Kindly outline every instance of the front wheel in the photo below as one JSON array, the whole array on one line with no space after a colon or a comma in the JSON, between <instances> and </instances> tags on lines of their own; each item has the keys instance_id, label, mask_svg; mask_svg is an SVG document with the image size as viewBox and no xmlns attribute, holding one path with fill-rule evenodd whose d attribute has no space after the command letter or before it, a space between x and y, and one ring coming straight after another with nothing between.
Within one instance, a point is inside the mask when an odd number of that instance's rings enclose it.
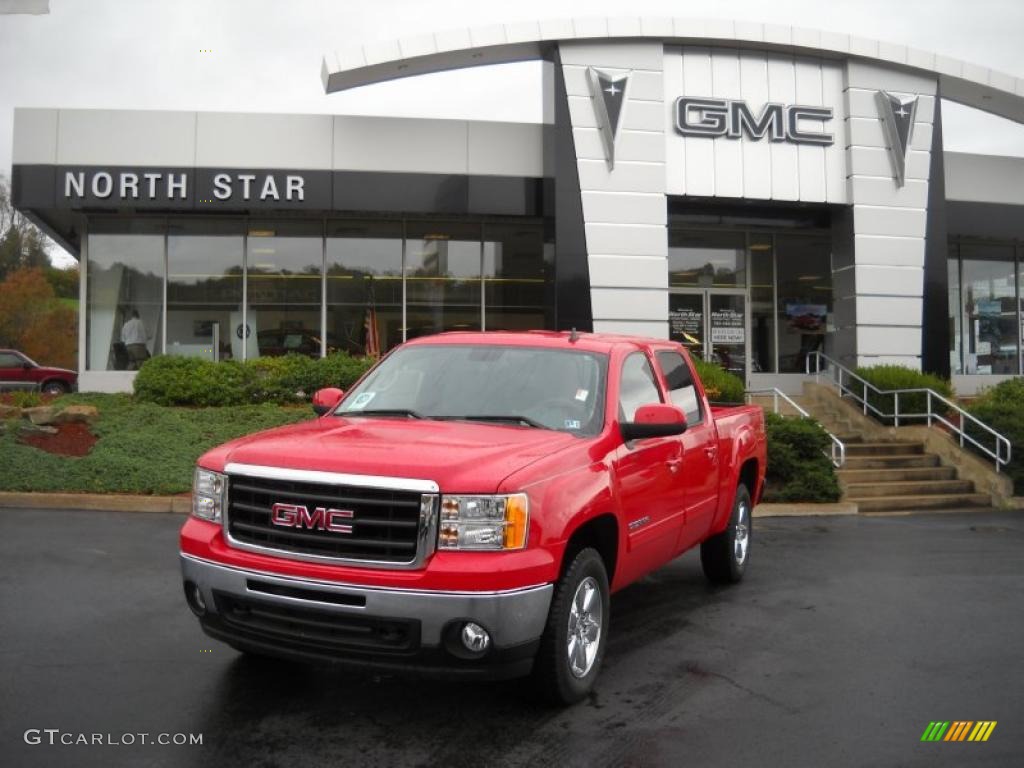
<instances>
[{"instance_id":1,"label":"front wheel","mask_svg":"<svg viewBox=\"0 0 1024 768\"><path fill-rule=\"evenodd\" d=\"M49 395L64 395L68 390L68 388L62 381L47 381L42 387L42 393Z\"/></svg>"},{"instance_id":2,"label":"front wheel","mask_svg":"<svg viewBox=\"0 0 1024 768\"><path fill-rule=\"evenodd\" d=\"M752 504L749 492L745 485L741 483L737 486L732 513L728 526L724 531L710 538L701 544L701 562L706 577L713 583L722 584L736 583L741 580L748 562L752 528L751 521Z\"/></svg>"},{"instance_id":3,"label":"front wheel","mask_svg":"<svg viewBox=\"0 0 1024 768\"><path fill-rule=\"evenodd\" d=\"M552 703L567 705L583 699L594 686L606 648L610 601L607 575L603 561L596 550L588 547L577 554L555 588L547 623L534 668L534 678L543 696Z\"/></svg>"}]
</instances>

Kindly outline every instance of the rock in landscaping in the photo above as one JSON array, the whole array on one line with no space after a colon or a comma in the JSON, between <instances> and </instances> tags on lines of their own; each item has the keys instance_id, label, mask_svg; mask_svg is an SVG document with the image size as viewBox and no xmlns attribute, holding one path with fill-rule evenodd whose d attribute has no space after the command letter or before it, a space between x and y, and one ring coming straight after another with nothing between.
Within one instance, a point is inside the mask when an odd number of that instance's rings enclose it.
<instances>
[{"instance_id":1,"label":"rock in landscaping","mask_svg":"<svg viewBox=\"0 0 1024 768\"><path fill-rule=\"evenodd\" d=\"M53 423L55 417L57 412L55 407L51 406L37 406L39 407L25 408L21 410L22 416L26 418L34 425L47 425Z\"/></svg>"},{"instance_id":2,"label":"rock in landscaping","mask_svg":"<svg viewBox=\"0 0 1024 768\"><path fill-rule=\"evenodd\" d=\"M89 405L71 405L58 412L51 423L59 424L76 422L85 423L91 423L95 422L99 415L96 407Z\"/></svg>"},{"instance_id":3,"label":"rock in landscaping","mask_svg":"<svg viewBox=\"0 0 1024 768\"><path fill-rule=\"evenodd\" d=\"M55 427L40 425L33 423L24 423L19 426L19 433L26 435L39 435L44 434L49 435L53 435L57 434L59 430Z\"/></svg>"},{"instance_id":4,"label":"rock in landscaping","mask_svg":"<svg viewBox=\"0 0 1024 768\"><path fill-rule=\"evenodd\" d=\"M21 409L15 406L0 403L0 421L8 419L21 417Z\"/></svg>"}]
</instances>

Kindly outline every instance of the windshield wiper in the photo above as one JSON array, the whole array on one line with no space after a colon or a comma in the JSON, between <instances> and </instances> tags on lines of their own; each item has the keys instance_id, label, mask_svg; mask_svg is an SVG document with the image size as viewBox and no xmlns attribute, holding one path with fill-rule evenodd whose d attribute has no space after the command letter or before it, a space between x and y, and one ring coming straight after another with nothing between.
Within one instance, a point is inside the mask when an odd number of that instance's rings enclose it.
<instances>
[{"instance_id":1,"label":"windshield wiper","mask_svg":"<svg viewBox=\"0 0 1024 768\"><path fill-rule=\"evenodd\" d=\"M423 415L413 410L395 408L397 409L375 409L339 411L338 415L351 416L402 416L415 419L425 419Z\"/></svg>"},{"instance_id":2,"label":"windshield wiper","mask_svg":"<svg viewBox=\"0 0 1024 768\"><path fill-rule=\"evenodd\" d=\"M457 418L470 421L501 422L509 422L540 429L552 429L541 423L527 417L519 415L466 415Z\"/></svg>"}]
</instances>

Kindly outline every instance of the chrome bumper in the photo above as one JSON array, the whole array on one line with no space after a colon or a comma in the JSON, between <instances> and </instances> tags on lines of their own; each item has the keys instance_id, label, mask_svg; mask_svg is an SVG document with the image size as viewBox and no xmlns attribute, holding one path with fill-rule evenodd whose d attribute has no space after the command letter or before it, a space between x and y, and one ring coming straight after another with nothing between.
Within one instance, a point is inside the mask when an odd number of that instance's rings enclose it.
<instances>
[{"instance_id":1,"label":"chrome bumper","mask_svg":"<svg viewBox=\"0 0 1024 768\"><path fill-rule=\"evenodd\" d=\"M420 641L423 646L440 646L444 627L454 621L475 621L490 633L496 648L506 648L536 641L544 631L554 585L547 584L514 590L487 592L450 592L375 588L288 577L226 566L183 554L181 560L183 579L199 586L210 612L217 612L214 591L231 596L269 602L284 606L304 607L341 615L355 615L373 618L408 619L420 622ZM249 580L259 583L323 593L327 597L347 596L362 605L340 605L336 602L276 595L249 589Z\"/></svg>"}]
</instances>

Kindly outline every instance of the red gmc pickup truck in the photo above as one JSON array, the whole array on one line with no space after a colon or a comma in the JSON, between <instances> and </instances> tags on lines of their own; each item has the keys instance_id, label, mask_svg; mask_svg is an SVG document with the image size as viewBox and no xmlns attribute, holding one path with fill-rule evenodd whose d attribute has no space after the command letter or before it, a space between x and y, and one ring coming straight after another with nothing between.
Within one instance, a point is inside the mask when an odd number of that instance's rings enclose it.
<instances>
[{"instance_id":1,"label":"red gmc pickup truck","mask_svg":"<svg viewBox=\"0 0 1024 768\"><path fill-rule=\"evenodd\" d=\"M580 700L593 686L608 643L609 595L699 544L706 577L721 584L740 581L749 560L752 509L762 490L767 455L763 416L759 407L711 407L686 351L679 344L636 337L556 332L447 333L413 341L394 349L347 393L323 389L314 397L315 420L240 438L201 456L195 471L192 514L180 533L185 598L207 634L247 653L496 678L533 674L546 697L565 704Z\"/></svg>"}]
</instances>

